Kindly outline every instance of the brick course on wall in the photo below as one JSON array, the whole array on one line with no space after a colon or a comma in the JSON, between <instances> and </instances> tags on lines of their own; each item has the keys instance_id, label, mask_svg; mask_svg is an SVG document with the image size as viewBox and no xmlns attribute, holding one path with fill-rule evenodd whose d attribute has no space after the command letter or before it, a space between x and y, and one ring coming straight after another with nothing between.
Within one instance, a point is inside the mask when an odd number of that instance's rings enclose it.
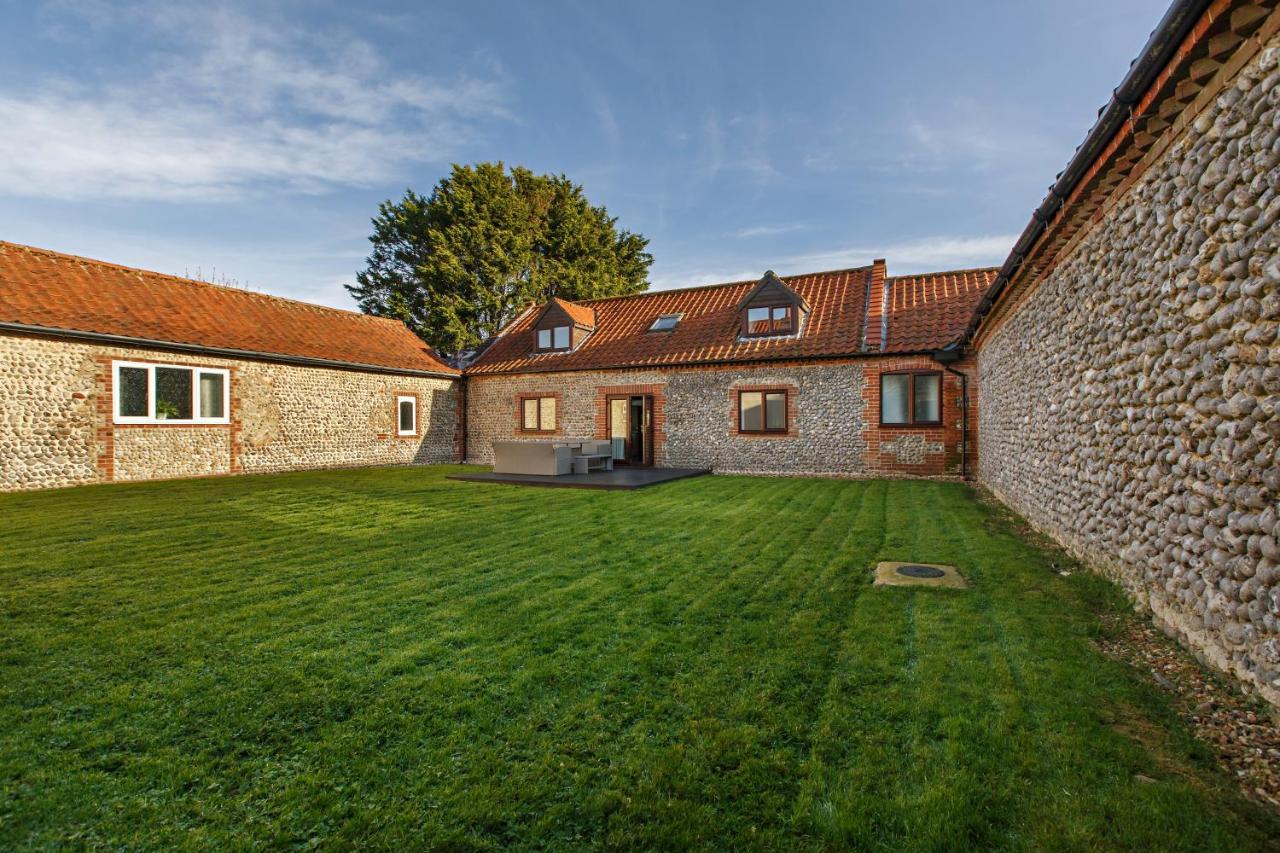
<instances>
[{"instance_id":1,"label":"brick course on wall","mask_svg":"<svg viewBox=\"0 0 1280 853\"><path fill-rule=\"evenodd\" d=\"M883 365L942 368L927 358L908 356L754 366L735 365L657 370L615 370L470 377L468 381L468 461L491 464L493 441L534 438L520 432L513 401L524 395L559 394L560 436L607 438L607 399L609 395L646 394L654 397L655 465L706 468L725 473L842 475L847 476L957 476L959 469L958 379L944 373L944 426L936 428L892 429L893 446L882 447L877 397L868 395L866 375L876 376ZM789 425L786 434L741 434L737 428L737 391L765 389L788 390ZM911 439L929 437L926 447Z\"/></svg>"},{"instance_id":2,"label":"brick course on wall","mask_svg":"<svg viewBox=\"0 0 1280 853\"><path fill-rule=\"evenodd\" d=\"M1272 701L1280 701L1280 486L1280 260L1277 251L1280 205L1280 43L1273 39L1146 170L1033 289L980 338L980 477L999 497L1084 559L1118 579L1161 621L1211 662L1255 685Z\"/></svg>"},{"instance_id":3,"label":"brick course on wall","mask_svg":"<svg viewBox=\"0 0 1280 853\"><path fill-rule=\"evenodd\" d=\"M42 488L99 482L365 465L446 462L455 459L458 383L449 379L371 373L108 346L34 336L0 335L0 483L0 490ZM231 423L223 425L162 424L120 425L112 423L112 363L113 359L226 368L230 369ZM416 395L421 436L411 439L395 436L395 395Z\"/></svg>"}]
</instances>

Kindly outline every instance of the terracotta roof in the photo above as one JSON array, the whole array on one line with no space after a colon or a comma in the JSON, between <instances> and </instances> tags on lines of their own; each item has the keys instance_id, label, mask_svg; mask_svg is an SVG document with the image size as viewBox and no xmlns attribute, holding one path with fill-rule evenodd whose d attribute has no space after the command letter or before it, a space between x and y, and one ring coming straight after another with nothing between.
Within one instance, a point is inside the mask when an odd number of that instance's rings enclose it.
<instances>
[{"instance_id":1,"label":"terracotta roof","mask_svg":"<svg viewBox=\"0 0 1280 853\"><path fill-rule=\"evenodd\" d=\"M552 302L564 310L575 324L590 329L594 329L597 323L595 310L583 304L568 301L554 296Z\"/></svg>"},{"instance_id":2,"label":"terracotta roof","mask_svg":"<svg viewBox=\"0 0 1280 853\"><path fill-rule=\"evenodd\" d=\"M155 342L333 362L397 370L458 374L401 322L127 267L31 247L0 241L0 322L141 339Z\"/></svg>"},{"instance_id":3,"label":"terracotta roof","mask_svg":"<svg viewBox=\"0 0 1280 853\"><path fill-rule=\"evenodd\" d=\"M885 281L886 295L887 337L883 347L884 352L907 352L940 348L960 337L980 300L997 277L999 267L985 268L889 277Z\"/></svg>"},{"instance_id":4,"label":"terracotta roof","mask_svg":"<svg viewBox=\"0 0 1280 853\"><path fill-rule=\"evenodd\" d=\"M567 353L534 353L533 326L542 311L528 311L507 328L465 372L476 375L519 372L540 372L692 364L712 362L743 362L869 354L864 347L865 304L872 266L780 278L810 307L800 336L741 339L741 302L759 283L755 280L578 302L578 306L595 310L596 330L577 349ZM890 307L889 340L893 351L924 350L943 347L958 336L994 272L990 269L894 278L903 303ZM648 331L659 315L682 314L676 329L668 332Z\"/></svg>"},{"instance_id":5,"label":"terracotta roof","mask_svg":"<svg viewBox=\"0 0 1280 853\"><path fill-rule=\"evenodd\" d=\"M597 328L577 349L566 353L533 353L532 320L541 312L529 312L517 320L467 369L468 374L559 371L634 366L650 366L722 361L750 361L856 352L860 345L868 267L789 277L785 280L814 306L801 337L740 340L741 315L738 306L744 296L758 284L755 280L579 302L595 310ZM682 314L678 326L670 332L648 331L659 314Z\"/></svg>"}]
</instances>

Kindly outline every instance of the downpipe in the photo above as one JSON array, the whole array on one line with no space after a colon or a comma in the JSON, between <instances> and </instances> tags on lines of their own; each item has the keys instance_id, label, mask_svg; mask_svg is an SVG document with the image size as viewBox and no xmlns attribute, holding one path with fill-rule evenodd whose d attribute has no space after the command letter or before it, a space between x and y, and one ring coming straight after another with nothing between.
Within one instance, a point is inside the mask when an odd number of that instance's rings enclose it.
<instances>
[{"instance_id":1,"label":"downpipe","mask_svg":"<svg viewBox=\"0 0 1280 853\"><path fill-rule=\"evenodd\" d=\"M941 365L945 371L959 377L961 386L960 403L962 419L961 424L961 472L962 480L969 480L967 462L970 450L969 439L969 420L970 412L968 396L968 378L967 374L954 369L949 365L959 360L961 354L959 349L943 349L933 353L933 359Z\"/></svg>"}]
</instances>

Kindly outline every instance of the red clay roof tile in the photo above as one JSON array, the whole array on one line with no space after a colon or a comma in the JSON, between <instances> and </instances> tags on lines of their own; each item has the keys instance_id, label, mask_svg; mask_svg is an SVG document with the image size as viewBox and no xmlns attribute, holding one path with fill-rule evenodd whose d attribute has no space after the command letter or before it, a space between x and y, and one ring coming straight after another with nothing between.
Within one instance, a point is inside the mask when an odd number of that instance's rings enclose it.
<instances>
[{"instance_id":1,"label":"red clay roof tile","mask_svg":"<svg viewBox=\"0 0 1280 853\"><path fill-rule=\"evenodd\" d=\"M567 353L534 353L531 329L538 312L527 313L503 333L466 372L472 374L574 370L636 366L654 366L725 361L748 361L799 358L857 352L860 346L868 268L858 268L783 278L811 307L801 335L790 337L741 339L740 302L758 284L755 280L586 301L578 305L595 310L597 328L577 349ZM656 317L670 314L682 314L676 329L665 332L649 332Z\"/></svg>"},{"instance_id":2,"label":"red clay roof tile","mask_svg":"<svg viewBox=\"0 0 1280 853\"><path fill-rule=\"evenodd\" d=\"M810 307L799 336L742 339L740 304L759 282L755 280L584 301L575 306L594 311L596 329L579 347L567 353L535 353L532 328L542 311L527 311L500 335L466 371L470 375L662 366L716 362L743 362L870 354L863 349L866 298L873 266L783 277L783 281ZM886 279L892 287L888 309L888 352L922 351L944 347L958 336L973 308L995 275L995 270L970 270ZM678 327L668 332L649 331L659 315L682 314Z\"/></svg>"},{"instance_id":3,"label":"red clay roof tile","mask_svg":"<svg viewBox=\"0 0 1280 853\"><path fill-rule=\"evenodd\" d=\"M398 370L458 374L401 322L122 266L66 254L0 241L0 322L134 338L210 348L240 350L266 356L300 357Z\"/></svg>"},{"instance_id":4,"label":"red clay roof tile","mask_svg":"<svg viewBox=\"0 0 1280 853\"><path fill-rule=\"evenodd\" d=\"M595 311L586 305L565 300L558 297L553 297L552 301L560 307L570 318L577 325L590 329L594 329L597 321Z\"/></svg>"},{"instance_id":5,"label":"red clay roof tile","mask_svg":"<svg viewBox=\"0 0 1280 853\"><path fill-rule=\"evenodd\" d=\"M882 347L885 352L909 352L940 348L960 337L981 298L994 282L999 270L995 267L890 277L886 279L887 339Z\"/></svg>"}]
</instances>

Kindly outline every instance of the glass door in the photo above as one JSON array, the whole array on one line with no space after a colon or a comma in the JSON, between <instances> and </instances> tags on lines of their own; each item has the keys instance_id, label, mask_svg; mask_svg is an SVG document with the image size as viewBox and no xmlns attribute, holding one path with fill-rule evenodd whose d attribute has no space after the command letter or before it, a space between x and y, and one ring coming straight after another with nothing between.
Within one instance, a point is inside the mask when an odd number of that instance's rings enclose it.
<instances>
[{"instance_id":1,"label":"glass door","mask_svg":"<svg viewBox=\"0 0 1280 853\"><path fill-rule=\"evenodd\" d=\"M628 400L624 397L617 397L608 399L609 411L609 434L611 441L612 456L615 462L626 462L627 453L628 421Z\"/></svg>"}]
</instances>

